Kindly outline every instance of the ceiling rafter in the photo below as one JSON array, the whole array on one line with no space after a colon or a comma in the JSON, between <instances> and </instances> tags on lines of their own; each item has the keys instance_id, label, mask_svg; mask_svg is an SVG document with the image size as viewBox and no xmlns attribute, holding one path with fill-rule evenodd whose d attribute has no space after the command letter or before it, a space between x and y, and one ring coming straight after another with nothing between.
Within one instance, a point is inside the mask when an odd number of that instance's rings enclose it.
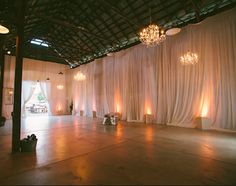
<instances>
[{"instance_id":1,"label":"ceiling rafter","mask_svg":"<svg viewBox=\"0 0 236 186\"><path fill-rule=\"evenodd\" d=\"M129 18L128 18L125 16L123 14L120 10L115 7L109 2L108 2L105 0L100 0L106 4L104 5L106 5L118 15L124 20L127 22L134 32L136 32L136 31L139 27L139 25L130 21Z\"/></svg>"},{"instance_id":2,"label":"ceiling rafter","mask_svg":"<svg viewBox=\"0 0 236 186\"><path fill-rule=\"evenodd\" d=\"M76 26L66 21L62 21L48 16L42 14L38 14L37 16L43 19L47 19L46 20L54 23L60 25L71 28L71 29L75 29L87 34L93 36L95 38L107 41L107 39L92 33L86 29L80 26Z\"/></svg>"},{"instance_id":3,"label":"ceiling rafter","mask_svg":"<svg viewBox=\"0 0 236 186\"><path fill-rule=\"evenodd\" d=\"M105 22L107 21L103 21L103 24L105 24L105 27L109 29L110 28L110 31L114 36L119 43L117 44L120 44L120 42L117 36L116 37L116 33L114 33L112 27L111 29L110 26ZM111 14L107 13L107 9L103 9L105 8L102 6L98 7L97 7L100 11L106 13L104 14L109 15ZM112 19L114 23L118 23L117 22L114 17L114 16L109 17ZM128 40L128 36L121 31L121 32L126 39Z\"/></svg>"},{"instance_id":4,"label":"ceiling rafter","mask_svg":"<svg viewBox=\"0 0 236 186\"><path fill-rule=\"evenodd\" d=\"M102 30L97 26L95 20L93 26L99 31L99 35L103 35ZM92 20L91 20L90 16L87 16L89 15L85 12L83 13L86 15L87 23L94 21ZM102 46L106 45L104 42L104 40L101 40L102 44ZM79 5L76 3L75 4L77 5L77 9ZM112 43L112 42L109 38L109 42Z\"/></svg>"},{"instance_id":5,"label":"ceiling rafter","mask_svg":"<svg viewBox=\"0 0 236 186\"><path fill-rule=\"evenodd\" d=\"M26 55L35 58L50 59L57 60L61 63L67 63L71 66L75 67L81 64L85 64L97 58L104 56L109 52L118 51L135 45L140 43L138 33L141 29L149 23L150 16L148 4L152 4L152 17L153 21L166 30L175 27L182 27L191 23L195 23L220 12L233 8L236 4L236 0L190 0L186 1L172 0L165 1L163 0L115 0L111 1L107 0L69 0L65 1L51 0L28 0L27 4L25 20L25 43L27 47ZM16 18L14 14L14 3L2 3L0 9L0 20L8 23L11 32L5 36L5 50L10 49L14 55L15 46L16 24ZM44 40L50 44L47 50L39 46L33 46L30 42L32 38ZM55 52L56 49L62 56Z\"/></svg>"}]
</instances>

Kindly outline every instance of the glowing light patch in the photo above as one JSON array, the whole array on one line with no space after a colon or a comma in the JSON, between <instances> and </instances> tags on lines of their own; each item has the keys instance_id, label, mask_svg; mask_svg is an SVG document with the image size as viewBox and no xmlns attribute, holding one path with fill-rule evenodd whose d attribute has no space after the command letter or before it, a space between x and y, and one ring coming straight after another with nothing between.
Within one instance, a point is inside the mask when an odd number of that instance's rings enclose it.
<instances>
[{"instance_id":1,"label":"glowing light patch","mask_svg":"<svg viewBox=\"0 0 236 186\"><path fill-rule=\"evenodd\" d=\"M120 105L118 103L116 107L116 112L120 112Z\"/></svg>"},{"instance_id":2,"label":"glowing light patch","mask_svg":"<svg viewBox=\"0 0 236 186\"><path fill-rule=\"evenodd\" d=\"M63 85L57 85L57 89L61 90L65 87Z\"/></svg>"},{"instance_id":3,"label":"glowing light patch","mask_svg":"<svg viewBox=\"0 0 236 186\"><path fill-rule=\"evenodd\" d=\"M207 105L209 105L207 101L204 101L203 105L202 106L201 113L201 117L206 117L208 113L209 110L209 106Z\"/></svg>"},{"instance_id":4,"label":"glowing light patch","mask_svg":"<svg viewBox=\"0 0 236 186\"><path fill-rule=\"evenodd\" d=\"M151 113L151 112L150 108L147 108L147 112L146 113L150 115Z\"/></svg>"}]
</instances>

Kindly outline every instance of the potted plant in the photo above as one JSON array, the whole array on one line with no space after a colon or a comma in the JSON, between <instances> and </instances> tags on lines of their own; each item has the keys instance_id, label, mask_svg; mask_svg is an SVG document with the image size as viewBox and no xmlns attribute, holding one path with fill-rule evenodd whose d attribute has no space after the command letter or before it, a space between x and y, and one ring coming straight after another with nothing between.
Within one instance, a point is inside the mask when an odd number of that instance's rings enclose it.
<instances>
[{"instance_id":1,"label":"potted plant","mask_svg":"<svg viewBox=\"0 0 236 186\"><path fill-rule=\"evenodd\" d=\"M21 152L32 152L36 150L37 140L36 135L34 134L30 135L28 135L27 138L22 139L20 142Z\"/></svg>"}]
</instances>

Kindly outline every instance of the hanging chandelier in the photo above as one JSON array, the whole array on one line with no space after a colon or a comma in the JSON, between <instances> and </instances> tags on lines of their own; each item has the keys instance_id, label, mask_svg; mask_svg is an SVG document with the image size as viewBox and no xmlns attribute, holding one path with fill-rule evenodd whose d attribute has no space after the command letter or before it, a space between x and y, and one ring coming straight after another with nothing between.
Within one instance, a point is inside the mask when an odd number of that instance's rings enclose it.
<instances>
[{"instance_id":1,"label":"hanging chandelier","mask_svg":"<svg viewBox=\"0 0 236 186\"><path fill-rule=\"evenodd\" d=\"M148 47L152 47L153 46L158 45L166 39L166 36L164 30L161 30L158 26L154 24L150 24L139 33L139 37L140 41Z\"/></svg>"},{"instance_id":2,"label":"hanging chandelier","mask_svg":"<svg viewBox=\"0 0 236 186\"><path fill-rule=\"evenodd\" d=\"M193 65L198 63L198 55L195 53L193 53L189 51L188 52L179 58L180 63L183 65Z\"/></svg>"},{"instance_id":3,"label":"hanging chandelier","mask_svg":"<svg viewBox=\"0 0 236 186\"><path fill-rule=\"evenodd\" d=\"M82 81L86 79L86 77L83 73L79 72L74 76L74 79L78 81Z\"/></svg>"}]
</instances>

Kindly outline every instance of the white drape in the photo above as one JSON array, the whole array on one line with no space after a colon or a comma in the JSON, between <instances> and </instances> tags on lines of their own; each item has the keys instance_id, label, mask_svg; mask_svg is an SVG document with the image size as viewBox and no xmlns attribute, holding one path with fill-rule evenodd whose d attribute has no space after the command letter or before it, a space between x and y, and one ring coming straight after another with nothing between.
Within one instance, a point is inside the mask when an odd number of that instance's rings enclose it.
<instances>
[{"instance_id":1,"label":"white drape","mask_svg":"<svg viewBox=\"0 0 236 186\"><path fill-rule=\"evenodd\" d=\"M86 80L81 82L77 82L72 79L73 87L77 87L73 90L73 99L77 110L85 110L87 114L92 112L93 106L96 107L97 115L102 117L104 113L119 111L122 115L122 119L131 120L143 121L145 113L150 112L154 117L155 123L166 123L172 125L192 127L194 119L199 116L205 116L211 119L213 128L229 129L236 130L236 75L236 8L207 19L201 23L196 25L190 25L182 29L180 33L174 36L169 36L165 42L159 46L152 48L147 48L141 44L126 50L117 53L113 56L97 60L89 64L83 65L73 71L75 75L79 70L86 75ZM195 65L182 66L177 59L188 51L194 52L199 55L199 63Z\"/></svg>"},{"instance_id":2,"label":"white drape","mask_svg":"<svg viewBox=\"0 0 236 186\"><path fill-rule=\"evenodd\" d=\"M65 97L71 94L67 93L66 94L67 88L68 81L66 84L66 75L65 71L70 68L65 65L55 63L24 58L23 61L23 72L22 77L23 81L32 81L37 82L35 81L45 82L48 78L51 85L51 92L50 90L51 98L49 101L51 109L53 115L69 113L69 108L66 104L70 97ZM15 57L13 56L6 55L5 58L4 81L4 88L14 88L15 61ZM13 105L7 105L3 102L3 114L7 119L11 119L11 113L13 110ZM61 90L57 89L57 85L61 85L65 87ZM59 75L58 72L63 72L63 75ZM21 104L23 108L23 100ZM21 88L23 89L24 84ZM23 109L22 110L22 116L23 114ZM58 111L59 109L60 107L60 111ZM24 90L21 91L24 92Z\"/></svg>"},{"instance_id":3,"label":"white drape","mask_svg":"<svg viewBox=\"0 0 236 186\"><path fill-rule=\"evenodd\" d=\"M43 95L46 100L46 104L48 109L48 115L52 115L51 110L51 85L49 81L43 82L41 80L40 85L40 87Z\"/></svg>"},{"instance_id":4,"label":"white drape","mask_svg":"<svg viewBox=\"0 0 236 186\"><path fill-rule=\"evenodd\" d=\"M22 110L21 108L22 116L25 117L27 116L27 112L25 112L25 105L31 98L34 92L36 85L37 82L33 81L23 81L22 84L22 91L21 106Z\"/></svg>"}]
</instances>

